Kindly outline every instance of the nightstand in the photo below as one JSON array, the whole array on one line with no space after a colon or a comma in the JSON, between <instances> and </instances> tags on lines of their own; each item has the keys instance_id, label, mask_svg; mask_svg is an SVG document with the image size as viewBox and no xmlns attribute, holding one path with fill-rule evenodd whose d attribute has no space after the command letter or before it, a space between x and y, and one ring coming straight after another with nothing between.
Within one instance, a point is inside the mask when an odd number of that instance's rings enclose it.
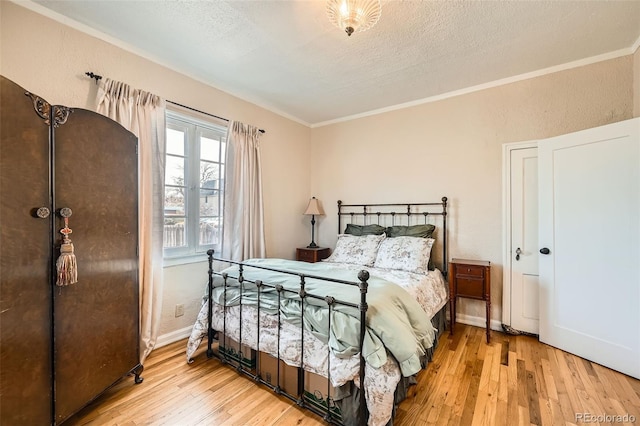
<instances>
[{"instance_id":1,"label":"nightstand","mask_svg":"<svg viewBox=\"0 0 640 426\"><path fill-rule=\"evenodd\" d=\"M318 262L326 258L330 255L330 248L308 248L296 248L296 260L308 262L313 263Z\"/></svg>"},{"instance_id":2,"label":"nightstand","mask_svg":"<svg viewBox=\"0 0 640 426\"><path fill-rule=\"evenodd\" d=\"M452 259L449 264L450 313L451 318L450 327L450 334L453 336L456 319L456 309L457 297L465 297L485 301L486 307L486 328L487 344L490 340L490 309L491 305L490 294L490 262L488 261L457 259Z\"/></svg>"}]
</instances>

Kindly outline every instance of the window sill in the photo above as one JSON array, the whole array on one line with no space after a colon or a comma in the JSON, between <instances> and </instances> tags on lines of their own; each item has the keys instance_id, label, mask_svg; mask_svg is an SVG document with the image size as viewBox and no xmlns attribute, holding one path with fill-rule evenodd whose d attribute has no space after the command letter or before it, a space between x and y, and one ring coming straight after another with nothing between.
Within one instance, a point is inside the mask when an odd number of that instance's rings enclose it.
<instances>
[{"instance_id":1,"label":"window sill","mask_svg":"<svg viewBox=\"0 0 640 426\"><path fill-rule=\"evenodd\" d=\"M204 262L208 262L207 253L198 253L200 254L182 256L168 257L163 258L163 266L164 268L188 264Z\"/></svg>"}]
</instances>

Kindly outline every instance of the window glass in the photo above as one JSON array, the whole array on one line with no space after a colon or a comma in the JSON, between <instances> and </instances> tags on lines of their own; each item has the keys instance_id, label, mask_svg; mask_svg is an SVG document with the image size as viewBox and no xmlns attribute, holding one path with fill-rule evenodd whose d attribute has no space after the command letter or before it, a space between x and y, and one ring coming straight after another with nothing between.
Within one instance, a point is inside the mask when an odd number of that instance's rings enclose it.
<instances>
[{"instance_id":1,"label":"window glass","mask_svg":"<svg viewBox=\"0 0 640 426\"><path fill-rule=\"evenodd\" d=\"M200 158L204 160L208 160L218 162L220 161L220 142L217 140L208 138L203 136L201 137L200 150Z\"/></svg>"},{"instance_id":2,"label":"window glass","mask_svg":"<svg viewBox=\"0 0 640 426\"><path fill-rule=\"evenodd\" d=\"M199 229L200 229L199 237L201 245L219 245L221 240L221 233L222 229L221 222L221 218L216 217L214 218L202 218L201 220Z\"/></svg>"},{"instance_id":3,"label":"window glass","mask_svg":"<svg viewBox=\"0 0 640 426\"><path fill-rule=\"evenodd\" d=\"M222 240L224 192L224 169L226 128L214 123L205 123L200 120L173 112L167 113L166 143L165 194L164 219L164 250L165 258L177 258L202 255L209 247L219 251Z\"/></svg>"},{"instance_id":4,"label":"window glass","mask_svg":"<svg viewBox=\"0 0 640 426\"><path fill-rule=\"evenodd\" d=\"M165 185L176 185L185 186L185 161L184 157L178 157L167 155L166 159L165 168Z\"/></svg>"},{"instance_id":5,"label":"window glass","mask_svg":"<svg viewBox=\"0 0 640 426\"><path fill-rule=\"evenodd\" d=\"M222 189L219 185L220 177L220 164L202 161L200 163L200 187L204 188L215 189Z\"/></svg>"},{"instance_id":6,"label":"window glass","mask_svg":"<svg viewBox=\"0 0 640 426\"><path fill-rule=\"evenodd\" d=\"M187 246L186 225L186 218L170 217L165 217L164 226L164 247L170 247L174 248Z\"/></svg>"},{"instance_id":7,"label":"window glass","mask_svg":"<svg viewBox=\"0 0 640 426\"><path fill-rule=\"evenodd\" d=\"M216 190L202 189L200 191L200 217L209 216L220 216L220 192Z\"/></svg>"},{"instance_id":8,"label":"window glass","mask_svg":"<svg viewBox=\"0 0 640 426\"><path fill-rule=\"evenodd\" d=\"M185 136L184 132L176 129L168 128L166 130L166 153L171 154L183 156L185 155L184 144Z\"/></svg>"},{"instance_id":9,"label":"window glass","mask_svg":"<svg viewBox=\"0 0 640 426\"><path fill-rule=\"evenodd\" d=\"M165 217L185 216L186 209L185 208L184 187L170 187L166 186L165 189L165 209L164 207Z\"/></svg>"}]
</instances>

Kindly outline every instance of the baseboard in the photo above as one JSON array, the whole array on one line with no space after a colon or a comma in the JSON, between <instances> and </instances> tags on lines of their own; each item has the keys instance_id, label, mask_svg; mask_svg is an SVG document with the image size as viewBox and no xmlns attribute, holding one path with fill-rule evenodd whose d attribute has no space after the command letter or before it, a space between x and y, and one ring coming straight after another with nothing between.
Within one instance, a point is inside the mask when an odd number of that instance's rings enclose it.
<instances>
[{"instance_id":1,"label":"baseboard","mask_svg":"<svg viewBox=\"0 0 640 426\"><path fill-rule=\"evenodd\" d=\"M456 314L456 322L459 323L485 328L486 326L486 317L481 317L473 316L462 314ZM495 319L491 319L490 324L490 329L497 331L503 331L501 322Z\"/></svg>"},{"instance_id":2,"label":"baseboard","mask_svg":"<svg viewBox=\"0 0 640 426\"><path fill-rule=\"evenodd\" d=\"M154 349L159 348L188 337L191 333L192 329L192 326L189 326L178 330L158 336Z\"/></svg>"}]
</instances>

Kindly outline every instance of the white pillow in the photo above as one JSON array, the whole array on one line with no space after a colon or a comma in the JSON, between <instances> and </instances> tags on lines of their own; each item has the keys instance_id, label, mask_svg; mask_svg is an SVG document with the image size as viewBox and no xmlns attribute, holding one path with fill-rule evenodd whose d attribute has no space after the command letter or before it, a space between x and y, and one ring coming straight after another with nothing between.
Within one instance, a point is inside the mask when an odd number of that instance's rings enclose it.
<instances>
[{"instance_id":1,"label":"white pillow","mask_svg":"<svg viewBox=\"0 0 640 426\"><path fill-rule=\"evenodd\" d=\"M367 266L372 266L376 259L378 248L386 236L384 234L380 235L374 235L356 236L348 234L339 234L334 252L324 261L339 263L346 263Z\"/></svg>"},{"instance_id":2,"label":"white pillow","mask_svg":"<svg viewBox=\"0 0 640 426\"><path fill-rule=\"evenodd\" d=\"M435 240L431 238L425 238L402 236L387 239L381 242L374 265L377 268L401 270L415 273L424 274L428 274L428 264L432 247Z\"/></svg>"}]
</instances>

